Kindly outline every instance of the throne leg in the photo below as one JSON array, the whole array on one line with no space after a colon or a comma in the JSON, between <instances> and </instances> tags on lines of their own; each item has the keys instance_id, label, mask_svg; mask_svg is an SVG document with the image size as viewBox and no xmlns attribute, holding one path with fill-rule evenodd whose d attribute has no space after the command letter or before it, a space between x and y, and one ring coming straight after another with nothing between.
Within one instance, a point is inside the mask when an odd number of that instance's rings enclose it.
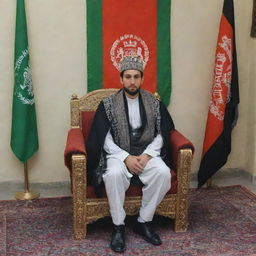
<instances>
[{"instance_id":1,"label":"throne leg","mask_svg":"<svg viewBox=\"0 0 256 256\"><path fill-rule=\"evenodd\" d=\"M189 184L189 172L191 168L192 160L192 150L188 149L183 149L179 151L178 162L178 188L176 209L175 228L175 232L184 232L187 230L188 226L188 201L187 196L188 198Z\"/></svg>"},{"instance_id":2,"label":"throne leg","mask_svg":"<svg viewBox=\"0 0 256 256\"><path fill-rule=\"evenodd\" d=\"M85 172L86 161L84 155L73 155L72 158L72 177L73 199L73 222L74 238L79 240L84 239L86 235L85 210L85 193L86 189Z\"/></svg>"},{"instance_id":3,"label":"throne leg","mask_svg":"<svg viewBox=\"0 0 256 256\"><path fill-rule=\"evenodd\" d=\"M185 232L187 231L188 223L188 213L187 200L185 199L181 199L178 208L176 211L175 226L175 232Z\"/></svg>"},{"instance_id":4,"label":"throne leg","mask_svg":"<svg viewBox=\"0 0 256 256\"><path fill-rule=\"evenodd\" d=\"M74 236L75 240L81 240L85 238L86 236L87 230L87 226L85 222L83 221L81 222L76 219L78 219L82 217L79 214L79 213L75 216L76 213L74 211L74 225L73 223L74 227Z\"/></svg>"}]
</instances>

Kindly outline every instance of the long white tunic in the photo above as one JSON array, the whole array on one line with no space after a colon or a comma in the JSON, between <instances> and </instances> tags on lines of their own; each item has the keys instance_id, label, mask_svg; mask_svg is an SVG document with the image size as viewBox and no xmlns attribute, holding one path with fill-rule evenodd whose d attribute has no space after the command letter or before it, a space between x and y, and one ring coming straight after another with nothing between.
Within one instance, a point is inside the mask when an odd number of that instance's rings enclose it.
<instances>
[{"instance_id":1,"label":"long white tunic","mask_svg":"<svg viewBox=\"0 0 256 256\"><path fill-rule=\"evenodd\" d=\"M160 156L160 152L163 145L163 138L159 133L142 153L152 156L152 157L147 163L142 173L138 174L140 179L144 185L142 189L142 204L140 209L138 221L143 222L152 221L157 205L160 203L166 193L170 188L170 170L163 161ZM128 188L130 184L130 180L133 175L129 172L124 162L129 153L122 149L114 143L111 133L108 131L104 144L104 149L107 153L107 167L106 171L103 175L103 178L109 202L112 220L115 225L124 225L124 221L126 214L124 208L125 192ZM129 118L130 125L135 129L140 128L142 124L139 109L139 101L138 97L134 99L127 98Z\"/></svg>"}]
</instances>

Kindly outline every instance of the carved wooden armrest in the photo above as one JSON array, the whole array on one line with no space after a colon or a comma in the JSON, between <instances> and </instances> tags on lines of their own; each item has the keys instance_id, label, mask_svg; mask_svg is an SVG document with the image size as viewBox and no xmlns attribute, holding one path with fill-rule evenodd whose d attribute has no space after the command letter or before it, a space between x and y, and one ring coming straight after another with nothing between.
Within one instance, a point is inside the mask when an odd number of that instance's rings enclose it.
<instances>
[{"instance_id":1,"label":"carved wooden armrest","mask_svg":"<svg viewBox=\"0 0 256 256\"><path fill-rule=\"evenodd\" d=\"M86 197L86 172L85 174L86 168L86 156L83 154L73 154L72 157L72 179L73 201L73 210L74 234L76 239L83 239L85 234L85 226L84 222L85 218L85 204L84 204Z\"/></svg>"},{"instance_id":2,"label":"carved wooden armrest","mask_svg":"<svg viewBox=\"0 0 256 256\"><path fill-rule=\"evenodd\" d=\"M178 165L178 159L179 153L181 149L190 149L193 154L194 150L194 147L192 143L184 136L178 131L176 130L172 130L170 133L169 140L170 138L171 156L171 162L172 168L176 171L177 171Z\"/></svg>"},{"instance_id":3,"label":"carved wooden armrest","mask_svg":"<svg viewBox=\"0 0 256 256\"><path fill-rule=\"evenodd\" d=\"M66 166L70 169L71 182L71 186L73 197L73 223L74 233L75 239L83 239L85 234L85 226L84 222L85 214L84 202L86 197L86 153L83 134L80 128L72 128L68 134L66 146L64 154Z\"/></svg>"},{"instance_id":4,"label":"carved wooden armrest","mask_svg":"<svg viewBox=\"0 0 256 256\"><path fill-rule=\"evenodd\" d=\"M176 212L175 231L178 232L183 232L187 230L188 222L188 202L187 197L189 189L189 173L191 169L194 148L191 142L187 139L180 133L176 130L172 130L170 134L171 151L172 157L172 164L177 172L177 178L178 182L177 195Z\"/></svg>"},{"instance_id":5,"label":"carved wooden armrest","mask_svg":"<svg viewBox=\"0 0 256 256\"><path fill-rule=\"evenodd\" d=\"M192 143L184 136L179 132L176 130L174 130L170 132L170 138L171 152L172 166L177 173L178 183L178 192L183 192L181 193L187 194L189 179L189 172L191 168L192 160L194 149L194 147Z\"/></svg>"},{"instance_id":6,"label":"carved wooden armrest","mask_svg":"<svg viewBox=\"0 0 256 256\"><path fill-rule=\"evenodd\" d=\"M84 137L82 132L80 128L72 128L68 133L66 145L65 152L64 151L65 164L69 169L71 172L71 158L73 154L82 154L86 155L86 151L84 143Z\"/></svg>"}]
</instances>

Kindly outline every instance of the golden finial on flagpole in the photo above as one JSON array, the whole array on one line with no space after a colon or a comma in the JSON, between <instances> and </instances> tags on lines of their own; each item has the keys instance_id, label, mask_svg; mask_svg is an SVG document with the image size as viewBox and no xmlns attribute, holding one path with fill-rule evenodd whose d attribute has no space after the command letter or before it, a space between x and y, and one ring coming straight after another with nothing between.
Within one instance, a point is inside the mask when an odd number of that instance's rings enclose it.
<instances>
[{"instance_id":1,"label":"golden finial on flagpole","mask_svg":"<svg viewBox=\"0 0 256 256\"><path fill-rule=\"evenodd\" d=\"M24 181L25 183L24 188L25 186L24 192L18 192L15 194L15 198L21 200L28 200L35 199L40 197L40 193L31 191L29 191L29 187L28 170L28 166L26 161L24 164Z\"/></svg>"}]
</instances>

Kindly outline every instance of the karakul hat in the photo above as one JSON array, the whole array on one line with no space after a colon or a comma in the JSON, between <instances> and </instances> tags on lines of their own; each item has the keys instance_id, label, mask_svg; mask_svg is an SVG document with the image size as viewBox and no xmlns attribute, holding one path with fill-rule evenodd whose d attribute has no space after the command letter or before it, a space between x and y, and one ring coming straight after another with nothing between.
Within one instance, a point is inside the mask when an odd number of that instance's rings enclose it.
<instances>
[{"instance_id":1,"label":"karakul hat","mask_svg":"<svg viewBox=\"0 0 256 256\"><path fill-rule=\"evenodd\" d=\"M142 72L143 72L143 62L140 57L134 56L126 56L120 61L119 66L119 71L122 72L126 70L138 70Z\"/></svg>"}]
</instances>

